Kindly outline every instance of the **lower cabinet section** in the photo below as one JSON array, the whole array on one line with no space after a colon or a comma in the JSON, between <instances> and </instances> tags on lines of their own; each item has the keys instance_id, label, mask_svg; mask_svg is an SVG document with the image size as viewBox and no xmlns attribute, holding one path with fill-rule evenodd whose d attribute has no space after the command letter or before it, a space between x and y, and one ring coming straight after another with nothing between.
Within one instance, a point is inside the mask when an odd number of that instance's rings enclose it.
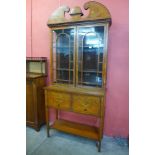
<instances>
[{"instance_id":1,"label":"lower cabinet section","mask_svg":"<svg viewBox=\"0 0 155 155\"><path fill-rule=\"evenodd\" d=\"M93 89L78 88L74 87L74 88L62 86L62 87L56 85L52 85L45 88L45 100L46 108L45 106L46 112L47 136L49 137L49 129L52 128L68 133L77 135L89 138L98 141L98 150L100 153L101 146L101 142L103 135L104 109L104 90L100 88L101 89L96 89L96 91ZM73 112L85 115L90 115L94 116L100 120L99 127L95 127L82 124L68 121L67 120L59 119L58 115L60 110L70 111ZM49 117L49 109L50 107L54 108L57 110L56 117L56 121L51 125L50 126Z\"/></svg>"},{"instance_id":2,"label":"lower cabinet section","mask_svg":"<svg viewBox=\"0 0 155 155\"><path fill-rule=\"evenodd\" d=\"M29 75L26 80L26 125L32 127L37 131L39 131L42 124L43 125L45 122L45 99L43 87L45 86L45 82L46 78L43 76L36 76L30 77Z\"/></svg>"}]
</instances>

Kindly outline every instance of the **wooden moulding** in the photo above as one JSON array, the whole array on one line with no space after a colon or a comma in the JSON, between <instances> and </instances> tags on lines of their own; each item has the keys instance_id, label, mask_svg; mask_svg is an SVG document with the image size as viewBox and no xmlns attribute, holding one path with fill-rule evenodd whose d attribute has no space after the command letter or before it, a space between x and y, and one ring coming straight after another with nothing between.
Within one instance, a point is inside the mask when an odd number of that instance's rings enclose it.
<instances>
[{"instance_id":1,"label":"wooden moulding","mask_svg":"<svg viewBox=\"0 0 155 155\"><path fill-rule=\"evenodd\" d=\"M53 84L50 86L44 87L45 90L53 91L58 92L66 92L64 93L68 92L66 93L76 94L87 95L103 97L105 94L104 89L102 88L89 88L91 87L85 88L87 87L83 88L85 87L79 88L81 87L66 86L57 84Z\"/></svg>"},{"instance_id":2,"label":"wooden moulding","mask_svg":"<svg viewBox=\"0 0 155 155\"><path fill-rule=\"evenodd\" d=\"M49 18L47 24L50 27L60 26L69 24L74 23L89 22L93 21L97 21L108 22L111 26L111 16L109 10L102 4L94 1L90 1L84 4L84 8L85 10L89 10L88 16L81 17L83 16L83 14L80 7L77 6L71 9L71 12L70 9L68 6L62 6L57 9ZM69 19L65 18L65 13L69 13L70 11L70 17Z\"/></svg>"}]
</instances>

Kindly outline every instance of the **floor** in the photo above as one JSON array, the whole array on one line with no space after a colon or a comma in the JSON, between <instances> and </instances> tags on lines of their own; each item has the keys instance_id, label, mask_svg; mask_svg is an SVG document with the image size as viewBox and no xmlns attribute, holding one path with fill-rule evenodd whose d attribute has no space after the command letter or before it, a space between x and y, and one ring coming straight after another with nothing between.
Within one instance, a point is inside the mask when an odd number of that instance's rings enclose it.
<instances>
[{"instance_id":1,"label":"floor","mask_svg":"<svg viewBox=\"0 0 155 155\"><path fill-rule=\"evenodd\" d=\"M123 138L103 136L101 151L100 153L97 151L96 142L92 140L73 135L67 134L54 130L55 129L50 130L50 135L53 135L48 138L46 136L46 126L43 126L39 132L37 132L33 129L28 127L26 129L26 135L27 139L26 144L26 155L102 155L128 155L129 153L127 139Z\"/></svg>"}]
</instances>

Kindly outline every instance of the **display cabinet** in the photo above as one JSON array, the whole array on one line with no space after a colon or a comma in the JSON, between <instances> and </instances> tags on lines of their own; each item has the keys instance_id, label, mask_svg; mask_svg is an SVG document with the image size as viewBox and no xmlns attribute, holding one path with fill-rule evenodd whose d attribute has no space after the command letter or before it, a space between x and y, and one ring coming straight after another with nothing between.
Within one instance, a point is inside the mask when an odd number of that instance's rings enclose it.
<instances>
[{"instance_id":1,"label":"display cabinet","mask_svg":"<svg viewBox=\"0 0 155 155\"><path fill-rule=\"evenodd\" d=\"M43 87L47 86L46 85L47 67L47 58L43 57L27 57L26 60L26 125L29 126L30 126L36 129L36 131L39 131L41 125L45 123L45 99Z\"/></svg>"},{"instance_id":2,"label":"display cabinet","mask_svg":"<svg viewBox=\"0 0 155 155\"><path fill-rule=\"evenodd\" d=\"M105 109L106 85L107 56L107 51L108 31L111 24L111 16L107 8L103 5L95 1L91 1L84 4L84 9L89 11L88 16L84 18L80 7L76 7L70 10L70 8L66 6L63 6L59 8L50 16L47 24L50 29L51 39L50 74L51 80L51 84L45 88L46 116L47 130L47 134L49 137L49 129L54 128L61 131L85 137L93 139L98 142L98 151L102 150L101 149L101 141L103 136L104 116ZM91 126L79 123L72 121L65 120L58 115L60 110L66 111L70 111L78 114L94 116L100 122L98 126ZM49 108L56 108L56 120L51 124L49 120ZM65 12L70 12L70 18L65 19Z\"/></svg>"}]
</instances>

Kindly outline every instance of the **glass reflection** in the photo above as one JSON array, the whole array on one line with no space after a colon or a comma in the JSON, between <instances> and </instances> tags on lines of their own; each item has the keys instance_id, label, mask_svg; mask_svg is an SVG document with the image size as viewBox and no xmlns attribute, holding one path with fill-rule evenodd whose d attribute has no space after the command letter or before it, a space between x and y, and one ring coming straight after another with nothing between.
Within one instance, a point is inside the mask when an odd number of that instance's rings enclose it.
<instances>
[{"instance_id":1,"label":"glass reflection","mask_svg":"<svg viewBox=\"0 0 155 155\"><path fill-rule=\"evenodd\" d=\"M73 61L74 41L74 29L62 29L58 30L54 30L53 33L53 58L56 59L53 63L54 63L53 66L57 66L53 68L55 76L55 81L61 83L73 83Z\"/></svg>"},{"instance_id":2,"label":"glass reflection","mask_svg":"<svg viewBox=\"0 0 155 155\"><path fill-rule=\"evenodd\" d=\"M104 46L103 41L104 27L102 26L98 26L94 27L82 27L78 29L78 44L79 42L78 60L79 66L78 71L79 69L78 76L78 83L81 85L96 86L101 87L102 85L102 76L101 71L102 73L103 54L103 50Z\"/></svg>"}]
</instances>

